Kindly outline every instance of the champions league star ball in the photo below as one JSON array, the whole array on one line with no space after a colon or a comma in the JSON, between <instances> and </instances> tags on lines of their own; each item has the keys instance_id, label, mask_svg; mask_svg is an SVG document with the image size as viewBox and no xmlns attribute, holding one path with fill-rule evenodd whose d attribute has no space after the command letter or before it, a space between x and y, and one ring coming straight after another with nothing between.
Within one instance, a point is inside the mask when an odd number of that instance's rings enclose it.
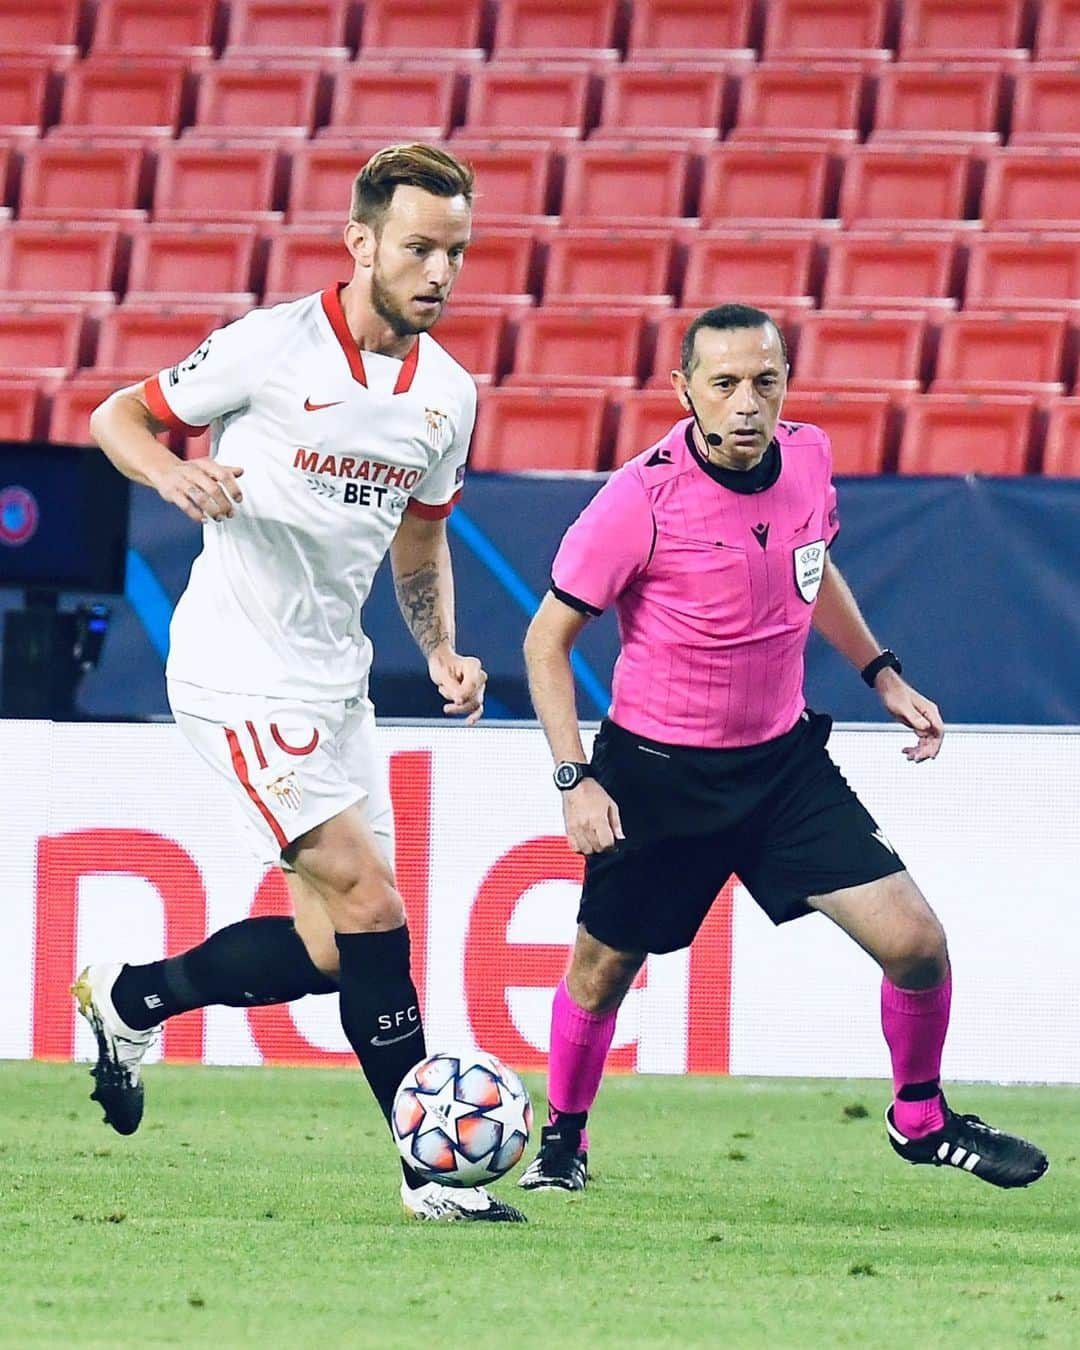
<instances>
[{"instance_id":1,"label":"champions league star ball","mask_svg":"<svg viewBox=\"0 0 1080 1350\"><path fill-rule=\"evenodd\" d=\"M436 1181L449 1186L470 1187L498 1180L522 1158L532 1127L532 1108L528 1092L516 1074L495 1058L480 1052L463 1056L436 1052L416 1065L404 1078L396 1094L391 1119L394 1138L403 1160L427 1181Z\"/></svg>"}]
</instances>

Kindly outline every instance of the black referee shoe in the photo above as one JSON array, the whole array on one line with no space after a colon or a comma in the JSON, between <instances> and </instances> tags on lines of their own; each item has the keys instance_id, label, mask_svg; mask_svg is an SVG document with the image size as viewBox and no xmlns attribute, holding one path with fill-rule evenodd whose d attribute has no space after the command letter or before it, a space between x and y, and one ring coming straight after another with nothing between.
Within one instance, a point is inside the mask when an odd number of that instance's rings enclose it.
<instances>
[{"instance_id":1,"label":"black referee shoe","mask_svg":"<svg viewBox=\"0 0 1080 1350\"><path fill-rule=\"evenodd\" d=\"M581 1129L560 1122L541 1129L541 1147L537 1156L519 1179L518 1186L527 1190L549 1190L582 1191L586 1188L588 1178L587 1153L580 1149Z\"/></svg>"},{"instance_id":2,"label":"black referee shoe","mask_svg":"<svg viewBox=\"0 0 1080 1350\"><path fill-rule=\"evenodd\" d=\"M989 1126L976 1115L953 1113L942 1097L946 1123L941 1129L916 1140L907 1139L895 1126L892 1105L886 1112L885 1123L891 1145L900 1156L910 1163L953 1167L967 1172L993 1185L1004 1188L1026 1187L1039 1179L1047 1170L1049 1162L1045 1154L1032 1143Z\"/></svg>"}]
</instances>

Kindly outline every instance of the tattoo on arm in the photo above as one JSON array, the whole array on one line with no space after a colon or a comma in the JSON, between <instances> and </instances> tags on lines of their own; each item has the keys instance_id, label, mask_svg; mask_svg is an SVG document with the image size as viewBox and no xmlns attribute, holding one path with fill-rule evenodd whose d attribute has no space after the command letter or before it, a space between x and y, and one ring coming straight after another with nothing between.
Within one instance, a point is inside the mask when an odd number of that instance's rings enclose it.
<instances>
[{"instance_id":1,"label":"tattoo on arm","mask_svg":"<svg viewBox=\"0 0 1080 1350\"><path fill-rule=\"evenodd\" d=\"M440 614L439 570L435 563L429 563L406 575L395 577L395 590L399 607L406 624L424 656L429 656L441 643L451 639Z\"/></svg>"}]
</instances>

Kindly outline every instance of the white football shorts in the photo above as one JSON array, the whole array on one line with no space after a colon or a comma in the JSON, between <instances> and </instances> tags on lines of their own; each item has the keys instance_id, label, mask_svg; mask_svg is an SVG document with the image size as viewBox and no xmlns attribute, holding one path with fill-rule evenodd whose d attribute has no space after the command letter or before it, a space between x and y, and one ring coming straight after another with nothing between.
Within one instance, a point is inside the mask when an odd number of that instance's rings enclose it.
<instances>
[{"instance_id":1,"label":"white football shorts","mask_svg":"<svg viewBox=\"0 0 1080 1350\"><path fill-rule=\"evenodd\" d=\"M246 840L262 863L286 867L281 851L303 834L355 804L360 804L389 864L394 862L393 818L386 763L376 747L374 708L367 697L331 702L309 702L221 692L169 680L168 697L177 726L198 753L224 780L244 822Z\"/></svg>"}]
</instances>

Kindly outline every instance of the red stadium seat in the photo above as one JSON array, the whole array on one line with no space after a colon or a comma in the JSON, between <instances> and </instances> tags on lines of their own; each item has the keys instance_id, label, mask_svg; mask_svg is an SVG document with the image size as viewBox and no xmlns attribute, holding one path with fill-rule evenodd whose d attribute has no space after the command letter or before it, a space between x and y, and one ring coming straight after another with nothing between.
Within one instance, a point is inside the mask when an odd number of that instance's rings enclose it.
<instances>
[{"instance_id":1,"label":"red stadium seat","mask_svg":"<svg viewBox=\"0 0 1080 1350\"><path fill-rule=\"evenodd\" d=\"M906 0L901 7L900 52L904 58L943 55L948 59L989 59L1019 55L1028 57L1023 45L1025 22L1025 0Z\"/></svg>"},{"instance_id":2,"label":"red stadium seat","mask_svg":"<svg viewBox=\"0 0 1080 1350\"><path fill-rule=\"evenodd\" d=\"M509 303L531 303L531 293L535 287L534 268L534 238L530 228L507 227L489 231L477 231L467 251L463 266L454 287L453 297L456 302L466 300L472 303L485 302L497 303L500 298Z\"/></svg>"},{"instance_id":3,"label":"red stadium seat","mask_svg":"<svg viewBox=\"0 0 1080 1350\"><path fill-rule=\"evenodd\" d=\"M546 141L517 142L507 145L497 140L455 138L454 150L471 164L476 174L476 186L473 207L474 220L482 224L543 219L548 214L552 154Z\"/></svg>"},{"instance_id":4,"label":"red stadium seat","mask_svg":"<svg viewBox=\"0 0 1080 1350\"><path fill-rule=\"evenodd\" d=\"M682 292L682 306L704 308L731 300L754 304L765 309L775 306L812 308L810 275L815 252L815 234L811 231L768 231L731 229L704 233L691 240Z\"/></svg>"},{"instance_id":5,"label":"red stadium seat","mask_svg":"<svg viewBox=\"0 0 1080 1350\"><path fill-rule=\"evenodd\" d=\"M1064 147L1075 147L1080 141L1080 66L1074 61L1048 63L1017 71L1015 77L1010 146L1058 144Z\"/></svg>"},{"instance_id":6,"label":"red stadium seat","mask_svg":"<svg viewBox=\"0 0 1080 1350\"><path fill-rule=\"evenodd\" d=\"M855 142L859 137L863 74L856 64L837 62L804 63L798 62L765 62L751 69L742 79L736 123L731 135L737 138L759 138L763 136Z\"/></svg>"},{"instance_id":7,"label":"red stadium seat","mask_svg":"<svg viewBox=\"0 0 1080 1350\"><path fill-rule=\"evenodd\" d=\"M900 47L904 59L935 56L945 59L969 59L986 60L1018 51L1021 46L1024 0L907 0L902 7Z\"/></svg>"},{"instance_id":8,"label":"red stadium seat","mask_svg":"<svg viewBox=\"0 0 1080 1350\"><path fill-rule=\"evenodd\" d=\"M133 234L126 296L128 300L180 301L191 296L213 296L239 307L254 305L255 298L250 290L255 237L247 224L184 225L155 223L138 229Z\"/></svg>"},{"instance_id":9,"label":"red stadium seat","mask_svg":"<svg viewBox=\"0 0 1080 1350\"><path fill-rule=\"evenodd\" d=\"M458 76L452 66L431 62L364 59L339 71L335 81L329 123L320 133L327 136L355 135L359 128L364 136L401 141L412 139L423 141L441 140L446 136L454 116Z\"/></svg>"},{"instance_id":10,"label":"red stadium seat","mask_svg":"<svg viewBox=\"0 0 1080 1350\"><path fill-rule=\"evenodd\" d=\"M954 287L955 245L952 236L917 232L864 231L843 233L829 241L828 261L822 301L825 307L956 309L956 300L951 298Z\"/></svg>"},{"instance_id":11,"label":"red stadium seat","mask_svg":"<svg viewBox=\"0 0 1080 1350\"><path fill-rule=\"evenodd\" d=\"M972 236L968 246L969 258L965 291L965 309L979 308L1080 311L1080 233L992 234Z\"/></svg>"},{"instance_id":12,"label":"red stadium seat","mask_svg":"<svg viewBox=\"0 0 1080 1350\"><path fill-rule=\"evenodd\" d=\"M838 475L872 475L881 473L884 469L894 411L894 400L888 393L874 392L817 393L812 390L795 389L787 394L781 413L781 421L813 424L821 427L828 434L832 447L834 473Z\"/></svg>"},{"instance_id":13,"label":"red stadium seat","mask_svg":"<svg viewBox=\"0 0 1080 1350\"><path fill-rule=\"evenodd\" d=\"M433 331L434 338L480 383L495 384L508 366L506 322L508 312L502 305L476 305L452 303Z\"/></svg>"},{"instance_id":14,"label":"red stadium seat","mask_svg":"<svg viewBox=\"0 0 1080 1350\"><path fill-rule=\"evenodd\" d=\"M572 55L614 47L614 29L617 7L616 0L501 0L496 11L493 52L494 57L501 58L509 54L539 56L549 60L563 52Z\"/></svg>"},{"instance_id":15,"label":"red stadium seat","mask_svg":"<svg viewBox=\"0 0 1080 1350\"><path fill-rule=\"evenodd\" d=\"M932 392L945 392L1062 394L1066 392L1062 379L1066 334L1066 318L1032 313L1000 312L968 312L943 316Z\"/></svg>"},{"instance_id":16,"label":"red stadium seat","mask_svg":"<svg viewBox=\"0 0 1080 1350\"><path fill-rule=\"evenodd\" d=\"M913 398L907 409L898 457L898 472L906 474L972 474L1014 475L1025 473L1031 436L1032 402L1028 397L1009 395L979 397L933 393Z\"/></svg>"},{"instance_id":17,"label":"red stadium seat","mask_svg":"<svg viewBox=\"0 0 1080 1350\"><path fill-rule=\"evenodd\" d=\"M586 64L575 62L552 66L542 62L494 62L476 71L471 78L463 133L472 136L531 138L535 137L578 139L584 131L590 75Z\"/></svg>"},{"instance_id":18,"label":"red stadium seat","mask_svg":"<svg viewBox=\"0 0 1080 1350\"><path fill-rule=\"evenodd\" d=\"M602 142L568 148L565 157L565 175L561 217L565 224L589 224L603 222L660 223L681 217L686 203L690 158L688 150L672 145Z\"/></svg>"},{"instance_id":19,"label":"red stadium seat","mask_svg":"<svg viewBox=\"0 0 1080 1350\"><path fill-rule=\"evenodd\" d=\"M621 392L617 395L618 425L615 442L612 468L617 468L654 444L664 436L674 424L686 416L672 388L654 388Z\"/></svg>"},{"instance_id":20,"label":"red stadium seat","mask_svg":"<svg viewBox=\"0 0 1080 1350\"><path fill-rule=\"evenodd\" d=\"M83 352L84 318L81 307L71 304L35 305L4 302L0 304L0 366L6 377L18 374L21 378L31 372L39 376L60 377L77 367Z\"/></svg>"},{"instance_id":21,"label":"red stadium seat","mask_svg":"<svg viewBox=\"0 0 1080 1350\"><path fill-rule=\"evenodd\" d=\"M605 75L600 122L592 137L652 137L671 136L675 141L690 138L716 140L720 130L725 76L722 68L713 63L694 66L649 62L618 67Z\"/></svg>"},{"instance_id":22,"label":"red stadium seat","mask_svg":"<svg viewBox=\"0 0 1080 1350\"><path fill-rule=\"evenodd\" d=\"M135 223L145 219L146 211L139 208L140 192L145 172L144 153L141 146L128 140L96 139L84 142L64 138L58 141L48 139L27 144L24 150L20 194L20 215L22 219L71 220L105 219Z\"/></svg>"},{"instance_id":23,"label":"red stadium seat","mask_svg":"<svg viewBox=\"0 0 1080 1350\"><path fill-rule=\"evenodd\" d=\"M764 54L768 59L793 58L819 59L834 55L885 49L886 0L770 0L765 12Z\"/></svg>"},{"instance_id":24,"label":"red stadium seat","mask_svg":"<svg viewBox=\"0 0 1080 1350\"><path fill-rule=\"evenodd\" d=\"M143 0L98 0L91 50L95 55L128 56L136 53L145 54L182 56L188 59L212 57L214 14L214 0L171 0L167 6L149 5Z\"/></svg>"},{"instance_id":25,"label":"red stadium seat","mask_svg":"<svg viewBox=\"0 0 1080 1350\"><path fill-rule=\"evenodd\" d=\"M520 315L512 372L507 378L506 383L555 386L635 386L638 382L639 355L642 335L642 315L632 310L575 308L551 306Z\"/></svg>"},{"instance_id":26,"label":"red stadium seat","mask_svg":"<svg viewBox=\"0 0 1080 1350\"><path fill-rule=\"evenodd\" d=\"M364 0L361 39L361 54L366 55L387 50L428 54L432 51L459 53L479 50L483 0Z\"/></svg>"},{"instance_id":27,"label":"red stadium seat","mask_svg":"<svg viewBox=\"0 0 1080 1350\"><path fill-rule=\"evenodd\" d=\"M1080 153L1067 153L1050 148L1016 150L1003 149L988 160L982 199L982 216L987 229L1041 229L1058 230L1075 228L1080 216Z\"/></svg>"},{"instance_id":28,"label":"red stadium seat","mask_svg":"<svg viewBox=\"0 0 1080 1350\"><path fill-rule=\"evenodd\" d=\"M208 334L228 321L229 316L224 309L208 305L196 305L189 302L183 308L149 304L125 304L103 317L100 323L96 365L99 371L141 371L148 376L176 364L201 344Z\"/></svg>"},{"instance_id":29,"label":"red stadium seat","mask_svg":"<svg viewBox=\"0 0 1080 1350\"><path fill-rule=\"evenodd\" d=\"M606 394L595 390L555 388L526 390L502 388L480 391L480 406L470 454L470 467L475 471L515 472L525 470L571 471L576 470L596 470L605 464L608 447Z\"/></svg>"},{"instance_id":30,"label":"red stadium seat","mask_svg":"<svg viewBox=\"0 0 1080 1350\"><path fill-rule=\"evenodd\" d=\"M795 369L800 388L828 385L836 389L867 389L874 391L917 392L922 371L926 324L921 315L896 311L847 311L816 311L802 317Z\"/></svg>"},{"instance_id":31,"label":"red stadium seat","mask_svg":"<svg viewBox=\"0 0 1080 1350\"><path fill-rule=\"evenodd\" d=\"M33 0L32 4L24 0L0 0L0 53L5 61L9 55L28 57L40 55L75 55L78 36L79 0Z\"/></svg>"},{"instance_id":32,"label":"red stadium seat","mask_svg":"<svg viewBox=\"0 0 1080 1350\"><path fill-rule=\"evenodd\" d=\"M140 382L148 372L118 372L103 378L93 374L82 374L77 378L60 384L52 393L47 435L47 439L55 443L90 445L94 443L89 431L89 417L96 407L118 389Z\"/></svg>"},{"instance_id":33,"label":"red stadium seat","mask_svg":"<svg viewBox=\"0 0 1080 1350\"><path fill-rule=\"evenodd\" d=\"M846 227L861 224L880 229L889 223L903 229L944 222L954 227L962 221L968 203L969 151L962 148L876 144L859 147L853 151L846 166L840 200L840 215Z\"/></svg>"},{"instance_id":34,"label":"red stadium seat","mask_svg":"<svg viewBox=\"0 0 1080 1350\"><path fill-rule=\"evenodd\" d=\"M14 202L13 184L9 181L14 176L10 171L14 163L13 147L8 144L0 143L0 223L11 216L11 206Z\"/></svg>"},{"instance_id":35,"label":"red stadium seat","mask_svg":"<svg viewBox=\"0 0 1080 1350\"><path fill-rule=\"evenodd\" d=\"M287 218L290 223L313 225L343 225L348 217L353 182L369 158L386 144L386 138L367 140L347 140L339 134L335 137L297 144L292 150Z\"/></svg>"},{"instance_id":36,"label":"red stadium seat","mask_svg":"<svg viewBox=\"0 0 1080 1350\"><path fill-rule=\"evenodd\" d=\"M53 80L54 60L44 54L30 57L3 57L0 61L0 136L22 139L36 137L49 110L51 100L50 87Z\"/></svg>"},{"instance_id":37,"label":"red stadium seat","mask_svg":"<svg viewBox=\"0 0 1080 1350\"><path fill-rule=\"evenodd\" d=\"M347 39L348 0L230 0L227 54L258 56L306 55L321 52L331 55L347 55Z\"/></svg>"},{"instance_id":38,"label":"red stadium seat","mask_svg":"<svg viewBox=\"0 0 1080 1350\"><path fill-rule=\"evenodd\" d=\"M827 149L791 143L728 142L710 149L706 155L699 213L703 226L756 225L771 228L819 224L825 212L830 169Z\"/></svg>"},{"instance_id":39,"label":"red stadium seat","mask_svg":"<svg viewBox=\"0 0 1080 1350\"><path fill-rule=\"evenodd\" d=\"M33 378L19 379L0 376L0 440L17 441L37 440L39 433L38 428L40 405L39 381Z\"/></svg>"},{"instance_id":40,"label":"red stadium seat","mask_svg":"<svg viewBox=\"0 0 1080 1350\"><path fill-rule=\"evenodd\" d=\"M553 235L549 244L544 286L544 302L576 303L594 305L623 301L672 303L671 286L672 241L670 231L660 228L628 231L590 229L569 230Z\"/></svg>"},{"instance_id":41,"label":"red stadium seat","mask_svg":"<svg viewBox=\"0 0 1080 1350\"><path fill-rule=\"evenodd\" d=\"M210 223L220 221L272 222L276 215L271 211L278 165L277 143L269 140L212 141L207 138L164 143L157 150L157 170L153 206L155 218L161 221ZM347 193L339 213L343 217L347 212Z\"/></svg>"},{"instance_id":42,"label":"red stadium seat","mask_svg":"<svg viewBox=\"0 0 1080 1350\"><path fill-rule=\"evenodd\" d=\"M1080 0L1040 0L1037 9L1037 27L1035 43L1036 55L1039 60L1059 60L1074 59L1080 49Z\"/></svg>"},{"instance_id":43,"label":"red stadium seat","mask_svg":"<svg viewBox=\"0 0 1080 1350\"><path fill-rule=\"evenodd\" d=\"M1056 400L1050 404L1043 455L1042 471L1045 475L1075 477L1080 478L1080 397Z\"/></svg>"},{"instance_id":44,"label":"red stadium seat","mask_svg":"<svg viewBox=\"0 0 1080 1350\"><path fill-rule=\"evenodd\" d=\"M631 9L629 52L633 59L669 59L687 57L704 60L713 58L717 52L746 51L750 45L750 26L754 0L636 0Z\"/></svg>"},{"instance_id":45,"label":"red stadium seat","mask_svg":"<svg viewBox=\"0 0 1080 1350\"><path fill-rule=\"evenodd\" d=\"M106 130L114 135L150 137L171 137L179 124L186 65L181 57L94 57L75 64L67 74L62 98L60 125L49 133L54 136L59 132L84 136Z\"/></svg>"},{"instance_id":46,"label":"red stadium seat","mask_svg":"<svg viewBox=\"0 0 1080 1350\"><path fill-rule=\"evenodd\" d=\"M263 301L267 305L298 298L322 289L351 275L352 263L342 241L342 227L319 228L300 226L286 226L278 228L271 236Z\"/></svg>"},{"instance_id":47,"label":"red stadium seat","mask_svg":"<svg viewBox=\"0 0 1080 1350\"><path fill-rule=\"evenodd\" d=\"M0 292L19 293L21 298L49 298L63 301L78 293L111 302L117 261L118 232L115 224L57 223L38 221L19 221L0 229Z\"/></svg>"},{"instance_id":48,"label":"red stadium seat","mask_svg":"<svg viewBox=\"0 0 1080 1350\"><path fill-rule=\"evenodd\" d=\"M236 60L209 66L201 75L197 99L195 125L188 134L239 137L247 135L306 138L314 124L320 73L317 63L301 60L276 60L272 62Z\"/></svg>"},{"instance_id":49,"label":"red stadium seat","mask_svg":"<svg viewBox=\"0 0 1080 1350\"><path fill-rule=\"evenodd\" d=\"M999 143L1001 68L995 63L919 61L884 66L878 74L872 141L918 141L925 144L958 142L971 145Z\"/></svg>"}]
</instances>

